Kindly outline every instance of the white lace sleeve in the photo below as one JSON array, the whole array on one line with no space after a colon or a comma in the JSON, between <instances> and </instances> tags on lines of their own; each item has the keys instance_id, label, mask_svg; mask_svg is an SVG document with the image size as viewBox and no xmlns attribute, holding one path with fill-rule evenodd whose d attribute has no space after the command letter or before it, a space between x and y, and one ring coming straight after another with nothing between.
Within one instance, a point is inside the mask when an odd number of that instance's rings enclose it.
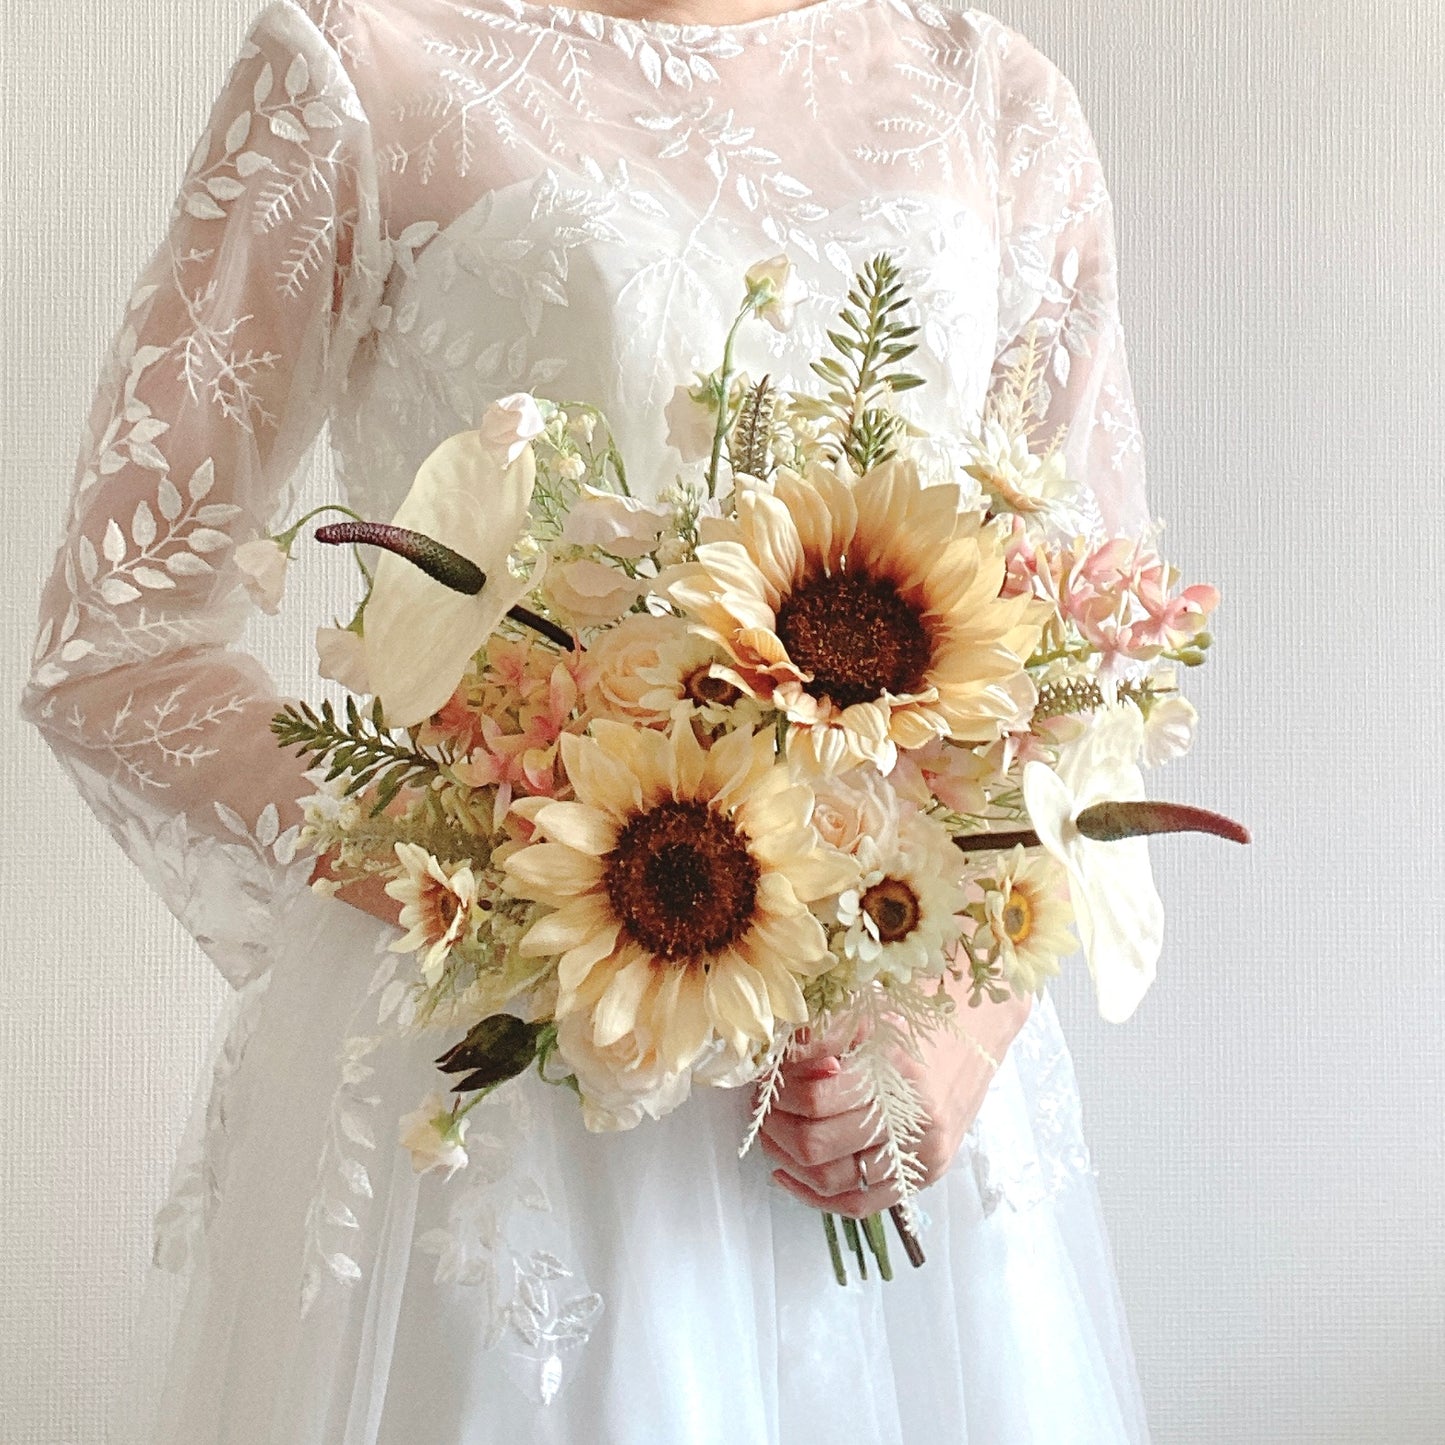
<instances>
[{"instance_id":1,"label":"white lace sleeve","mask_svg":"<svg viewBox=\"0 0 1445 1445\"><path fill-rule=\"evenodd\" d=\"M310 869L294 856L303 763L278 748L267 726L280 701L259 662L235 648L249 605L232 558L236 545L272 529L293 488L293 475L344 381L350 357L377 303L384 268L370 128L340 59L302 9L280 0L255 19L190 161L163 239L139 279L103 369L80 456L66 534L43 594L33 673L21 703L94 810L233 985L259 973L269 961L275 914Z\"/></svg>"},{"instance_id":2,"label":"white lace sleeve","mask_svg":"<svg viewBox=\"0 0 1445 1445\"><path fill-rule=\"evenodd\" d=\"M1037 323L1046 361L1042 383L1047 401L1042 439L1067 426L1065 450L1070 475L1089 484L1108 532L1138 532L1148 525L1143 442L1137 416L1119 312L1113 209L1093 137L1071 82L1024 37L1011 32L1004 47L1000 67L998 150L999 216L1001 248L999 331L995 376L1017 359L1017 348L1032 323Z\"/></svg>"}]
</instances>

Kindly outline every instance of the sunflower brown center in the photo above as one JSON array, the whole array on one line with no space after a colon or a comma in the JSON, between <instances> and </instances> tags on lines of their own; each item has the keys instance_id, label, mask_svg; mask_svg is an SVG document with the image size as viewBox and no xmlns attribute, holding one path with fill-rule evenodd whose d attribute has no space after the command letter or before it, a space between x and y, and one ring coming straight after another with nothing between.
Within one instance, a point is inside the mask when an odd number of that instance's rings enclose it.
<instances>
[{"instance_id":1,"label":"sunflower brown center","mask_svg":"<svg viewBox=\"0 0 1445 1445\"><path fill-rule=\"evenodd\" d=\"M1017 945L1025 941L1032 931L1034 911L1032 905L1026 895L1015 892L1010 895L1008 902L1002 911L1002 921L1004 929L1011 942Z\"/></svg>"},{"instance_id":2,"label":"sunflower brown center","mask_svg":"<svg viewBox=\"0 0 1445 1445\"><path fill-rule=\"evenodd\" d=\"M739 700L741 693L737 687L723 678L710 675L710 664L704 664L686 677L684 681L684 694L692 701L701 705L731 706Z\"/></svg>"},{"instance_id":3,"label":"sunflower brown center","mask_svg":"<svg viewBox=\"0 0 1445 1445\"><path fill-rule=\"evenodd\" d=\"M809 692L842 708L879 698L885 691L895 696L920 691L931 657L931 642L918 609L900 595L893 581L858 573L821 574L805 582L784 601L778 612L775 629L793 663L814 677Z\"/></svg>"},{"instance_id":4,"label":"sunflower brown center","mask_svg":"<svg viewBox=\"0 0 1445 1445\"><path fill-rule=\"evenodd\" d=\"M725 948L743 934L752 922L761 870L732 822L702 803L672 801L637 815L623 828L608 862L605 884L611 905L635 940L652 953L668 961L681 962Z\"/></svg>"},{"instance_id":5,"label":"sunflower brown center","mask_svg":"<svg viewBox=\"0 0 1445 1445\"><path fill-rule=\"evenodd\" d=\"M921 910L917 896L909 885L901 880L885 878L867 890L861 900L862 908L874 922L881 942L887 944L899 942L913 932L920 920Z\"/></svg>"}]
</instances>

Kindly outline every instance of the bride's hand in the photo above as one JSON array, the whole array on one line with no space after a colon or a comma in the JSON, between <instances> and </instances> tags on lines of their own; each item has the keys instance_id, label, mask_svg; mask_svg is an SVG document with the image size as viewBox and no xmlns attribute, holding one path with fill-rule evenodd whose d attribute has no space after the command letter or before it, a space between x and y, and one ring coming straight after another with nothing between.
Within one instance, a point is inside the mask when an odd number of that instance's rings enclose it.
<instances>
[{"instance_id":1,"label":"bride's hand","mask_svg":"<svg viewBox=\"0 0 1445 1445\"><path fill-rule=\"evenodd\" d=\"M839 1061L846 1041L831 1037L809 1046L785 1063L783 1086L759 1133L764 1151L780 1165L773 1177L800 1200L818 1209L859 1218L890 1208L899 1198L880 1139L883 1131L860 1078ZM928 1121L915 1149L926 1187L946 1174L989 1089L995 1069L1029 1015L1030 999L971 1007L960 997L957 1015L962 1036L943 1029L921 1044L922 1062L904 1053L894 1054L894 1062L916 1090Z\"/></svg>"},{"instance_id":2,"label":"bride's hand","mask_svg":"<svg viewBox=\"0 0 1445 1445\"><path fill-rule=\"evenodd\" d=\"M332 895L390 925L398 926L400 904L385 892L385 881L374 875L362 879L341 882ZM309 879L313 883L319 879L335 879L332 869L335 853L327 852L319 855Z\"/></svg>"}]
</instances>

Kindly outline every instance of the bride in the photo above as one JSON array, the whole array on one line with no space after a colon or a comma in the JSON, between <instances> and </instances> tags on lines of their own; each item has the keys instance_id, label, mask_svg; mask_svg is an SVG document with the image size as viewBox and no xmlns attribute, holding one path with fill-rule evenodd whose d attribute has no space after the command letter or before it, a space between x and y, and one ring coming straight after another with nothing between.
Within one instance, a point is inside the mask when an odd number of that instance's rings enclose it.
<instances>
[{"instance_id":1,"label":"bride","mask_svg":"<svg viewBox=\"0 0 1445 1445\"><path fill-rule=\"evenodd\" d=\"M1047 431L1065 427L1069 474L1087 481L1101 532L1145 525L1142 452L1119 322L1111 207L1090 132L1070 83L1024 37L986 14L917 0L823 0L779 12L769 0L615 0L606 12L502 0L274 0L252 24L191 159L165 236L137 283L102 376L80 459L69 525L42 602L42 633L25 707L96 812L235 988L157 1234L156 1275L180 1279L184 1304L165 1338L137 1340L166 1364L128 1428L135 1441L207 1445L421 1445L529 1441L652 1445L970 1441L977 1445L1111 1445L1148 1438L1064 1044L1049 1000L962 1010L972 1039L937 1041L916 1083L929 1109L921 1225L928 1264L887 1284L834 1284L815 1211L867 1215L894 1200L831 1039L796 1060L758 1154L738 1159L743 1093L703 1090L673 1115L622 1135L587 1135L572 1100L528 1075L475 1109L464 1176L417 1175L395 1140L436 1052L436 1039L395 1040L383 1022L397 905L378 891L309 889L326 867L297 849L302 799L315 787L267 728L283 699L238 641L249 601L277 580L243 576L244 545L278 526L322 422L351 507L389 517L427 453L516 390L596 401L611 421L637 492L656 495L681 467L674 389L717 354L748 265L785 252L807 285L791 331L743 337L742 365L798 388L857 267L882 249L899 259L921 314L916 421L957 436L1032 325L1046 341Z\"/></svg>"}]
</instances>

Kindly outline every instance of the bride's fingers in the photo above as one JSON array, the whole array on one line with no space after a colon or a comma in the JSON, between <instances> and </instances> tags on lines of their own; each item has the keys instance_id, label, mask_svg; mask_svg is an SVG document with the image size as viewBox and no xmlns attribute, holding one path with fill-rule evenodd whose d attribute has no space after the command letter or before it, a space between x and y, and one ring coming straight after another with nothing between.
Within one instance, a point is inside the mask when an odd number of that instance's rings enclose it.
<instances>
[{"instance_id":1,"label":"bride's fingers","mask_svg":"<svg viewBox=\"0 0 1445 1445\"><path fill-rule=\"evenodd\" d=\"M858 1076L840 1066L836 1071L823 1071L815 1065L812 1072L784 1070L784 1080L773 1106L774 1110L814 1119L830 1117L858 1107L865 1097L866 1087Z\"/></svg>"},{"instance_id":2,"label":"bride's fingers","mask_svg":"<svg viewBox=\"0 0 1445 1445\"><path fill-rule=\"evenodd\" d=\"M865 1218L890 1208L899 1201L899 1195L891 1179L871 1183L866 1190L857 1188L856 1181L852 1189L832 1195L824 1195L780 1168L771 1176L779 1185L804 1203L818 1210L855 1218Z\"/></svg>"},{"instance_id":3,"label":"bride's fingers","mask_svg":"<svg viewBox=\"0 0 1445 1445\"><path fill-rule=\"evenodd\" d=\"M808 1189L819 1198L831 1200L892 1186L892 1166L883 1150L873 1147L819 1165L804 1166L787 1159L780 1160L781 1172ZM867 1185L862 1183L859 1168L860 1156L867 1161Z\"/></svg>"},{"instance_id":4,"label":"bride's fingers","mask_svg":"<svg viewBox=\"0 0 1445 1445\"><path fill-rule=\"evenodd\" d=\"M760 1138L766 1151L772 1157L805 1167L827 1164L838 1159L850 1158L881 1138L881 1128L875 1110L869 1107L859 1107L831 1117L817 1120L775 1111L769 1113L760 1130Z\"/></svg>"}]
</instances>

